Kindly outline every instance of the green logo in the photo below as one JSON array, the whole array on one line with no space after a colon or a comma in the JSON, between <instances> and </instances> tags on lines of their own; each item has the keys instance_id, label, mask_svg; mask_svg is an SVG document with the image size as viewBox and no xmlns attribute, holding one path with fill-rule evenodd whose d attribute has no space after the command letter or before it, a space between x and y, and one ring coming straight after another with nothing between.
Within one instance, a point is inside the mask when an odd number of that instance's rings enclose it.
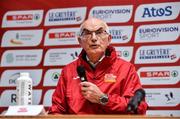
<instances>
[{"instance_id":1,"label":"green logo","mask_svg":"<svg viewBox=\"0 0 180 119\"><path fill-rule=\"evenodd\" d=\"M128 57L129 56L129 52L127 51L123 51L123 55L124 57Z\"/></svg>"},{"instance_id":2,"label":"green logo","mask_svg":"<svg viewBox=\"0 0 180 119\"><path fill-rule=\"evenodd\" d=\"M14 54L10 53L6 55L6 62L8 63L12 63L14 60L13 55Z\"/></svg>"},{"instance_id":3,"label":"green logo","mask_svg":"<svg viewBox=\"0 0 180 119\"><path fill-rule=\"evenodd\" d=\"M51 75L53 76L51 77L53 81L58 81L60 74L61 73L55 72Z\"/></svg>"},{"instance_id":4,"label":"green logo","mask_svg":"<svg viewBox=\"0 0 180 119\"><path fill-rule=\"evenodd\" d=\"M175 70L171 72L171 76L173 77L177 77L178 75L178 71L175 71Z\"/></svg>"}]
</instances>

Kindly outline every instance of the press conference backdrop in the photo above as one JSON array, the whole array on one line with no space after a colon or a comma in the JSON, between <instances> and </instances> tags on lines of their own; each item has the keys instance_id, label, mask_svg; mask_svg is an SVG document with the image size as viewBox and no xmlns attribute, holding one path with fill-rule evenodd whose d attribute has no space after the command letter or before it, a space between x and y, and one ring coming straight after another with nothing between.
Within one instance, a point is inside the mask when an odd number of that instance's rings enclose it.
<instances>
[{"instance_id":1,"label":"press conference backdrop","mask_svg":"<svg viewBox=\"0 0 180 119\"><path fill-rule=\"evenodd\" d=\"M150 107L148 110L147 115L157 115L180 116L180 14L180 0L70 0L6 0L0 0L0 19L1 23L0 34L0 100L0 112L6 110L9 105L16 105L16 92L15 83L20 71L21 72L29 72L31 77L33 80L33 104L43 104L47 109L51 104L51 100L52 94L57 84L59 76L63 67L70 62L76 59L81 50L76 39L76 34L78 33L80 24L87 18L90 16L100 18L106 21L110 27L110 32L112 36L112 45L116 48L118 57L135 64L138 73L142 84L146 92L146 99Z\"/></svg>"}]
</instances>

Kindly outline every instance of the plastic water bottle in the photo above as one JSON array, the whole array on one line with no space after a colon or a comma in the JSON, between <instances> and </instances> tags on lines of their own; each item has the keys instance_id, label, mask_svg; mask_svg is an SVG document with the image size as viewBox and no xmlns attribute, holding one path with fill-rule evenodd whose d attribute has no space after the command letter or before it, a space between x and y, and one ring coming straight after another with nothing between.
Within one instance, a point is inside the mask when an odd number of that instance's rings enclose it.
<instances>
[{"instance_id":1,"label":"plastic water bottle","mask_svg":"<svg viewBox=\"0 0 180 119\"><path fill-rule=\"evenodd\" d=\"M17 92L17 105L31 105L32 103L32 79L30 77L28 72L22 72L21 74L20 72L20 76L21 77L17 78L16 84L17 84L16 88Z\"/></svg>"}]
</instances>

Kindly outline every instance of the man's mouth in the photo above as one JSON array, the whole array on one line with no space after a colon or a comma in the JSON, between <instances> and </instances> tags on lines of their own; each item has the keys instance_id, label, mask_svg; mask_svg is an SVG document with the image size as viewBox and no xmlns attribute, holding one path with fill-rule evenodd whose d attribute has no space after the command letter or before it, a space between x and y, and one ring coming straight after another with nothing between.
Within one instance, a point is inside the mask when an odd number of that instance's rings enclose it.
<instances>
[{"instance_id":1,"label":"man's mouth","mask_svg":"<svg viewBox=\"0 0 180 119\"><path fill-rule=\"evenodd\" d=\"M94 44L89 46L92 48L95 49L99 47L99 45Z\"/></svg>"}]
</instances>

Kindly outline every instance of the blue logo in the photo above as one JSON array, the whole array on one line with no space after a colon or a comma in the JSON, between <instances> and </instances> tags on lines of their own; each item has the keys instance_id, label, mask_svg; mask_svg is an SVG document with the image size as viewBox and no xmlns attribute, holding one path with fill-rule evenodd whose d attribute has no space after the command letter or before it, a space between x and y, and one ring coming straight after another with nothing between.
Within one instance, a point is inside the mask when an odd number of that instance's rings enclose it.
<instances>
[{"instance_id":1,"label":"blue logo","mask_svg":"<svg viewBox=\"0 0 180 119\"><path fill-rule=\"evenodd\" d=\"M157 17L168 16L172 15L172 9L171 11L172 7L173 6L168 6L164 8L161 8L157 9L153 7L151 8L144 8L144 12L142 16L143 18L148 17Z\"/></svg>"}]
</instances>

